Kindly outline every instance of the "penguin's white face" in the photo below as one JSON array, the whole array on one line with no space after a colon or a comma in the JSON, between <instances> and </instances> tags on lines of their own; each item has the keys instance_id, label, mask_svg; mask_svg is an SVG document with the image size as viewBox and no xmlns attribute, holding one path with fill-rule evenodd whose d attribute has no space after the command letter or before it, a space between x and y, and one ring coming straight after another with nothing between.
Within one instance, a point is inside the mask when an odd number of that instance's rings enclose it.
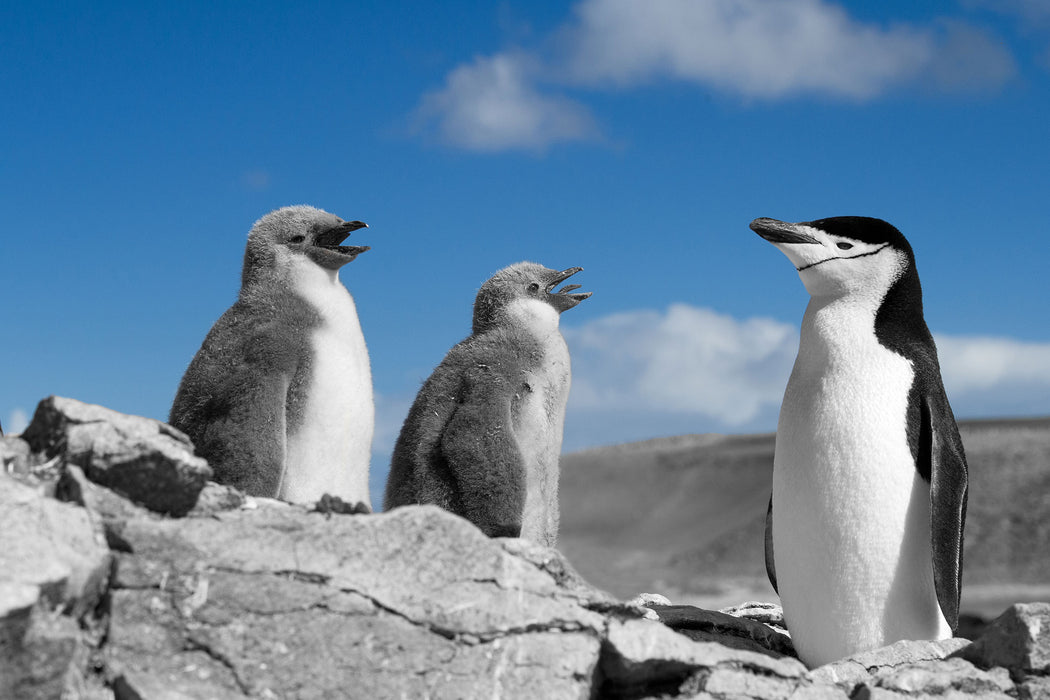
<instances>
[{"instance_id":1,"label":"penguin's white face","mask_svg":"<svg viewBox=\"0 0 1050 700\"><path fill-rule=\"evenodd\" d=\"M849 294L860 294L881 297L902 273L908 261L907 256L889 241L867 241L837 233L831 233L808 223L790 223L764 218L752 221L751 228L785 254L795 267L808 292L815 297L837 297Z\"/></svg>"}]
</instances>

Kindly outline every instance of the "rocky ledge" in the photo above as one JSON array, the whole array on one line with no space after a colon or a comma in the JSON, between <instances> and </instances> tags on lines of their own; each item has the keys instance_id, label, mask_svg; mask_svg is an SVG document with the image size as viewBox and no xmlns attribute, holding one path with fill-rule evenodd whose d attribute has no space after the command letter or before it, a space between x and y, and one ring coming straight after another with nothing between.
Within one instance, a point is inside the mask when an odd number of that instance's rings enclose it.
<instances>
[{"instance_id":1,"label":"rocky ledge","mask_svg":"<svg viewBox=\"0 0 1050 700\"><path fill-rule=\"evenodd\" d=\"M558 552L515 539L488 539L468 522L433 507L409 507L378 515L349 515L253 499L207 481L209 471L182 434L161 423L55 397L42 402L24 436L0 439L0 698L67 698L159 700L218 698L816 698L979 697L1050 698L1050 604L1014 605L976 641L903 642L809 671L794 656L774 605L752 604L724 612L649 603L653 608L618 601L584 582Z\"/></svg>"}]
</instances>

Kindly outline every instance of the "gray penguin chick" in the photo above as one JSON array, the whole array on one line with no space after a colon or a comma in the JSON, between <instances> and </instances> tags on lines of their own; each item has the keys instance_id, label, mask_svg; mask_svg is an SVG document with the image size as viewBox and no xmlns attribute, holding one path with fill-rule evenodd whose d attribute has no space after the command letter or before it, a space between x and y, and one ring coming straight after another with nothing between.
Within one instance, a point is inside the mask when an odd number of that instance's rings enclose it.
<instances>
[{"instance_id":1,"label":"gray penguin chick","mask_svg":"<svg viewBox=\"0 0 1050 700\"><path fill-rule=\"evenodd\" d=\"M558 527L558 474L565 408L570 386L570 357L559 327L560 314L589 297L591 293L571 293L581 285L568 285L555 292L555 287L582 269L552 270L535 263L521 261L498 272L482 285L475 300L472 335L454 346L422 386L402 428L394 450L384 500L385 510L408 504L436 504L471 521L489 536L522 537L550 547L555 544Z\"/></svg>"},{"instance_id":2,"label":"gray penguin chick","mask_svg":"<svg viewBox=\"0 0 1050 700\"><path fill-rule=\"evenodd\" d=\"M375 420L370 365L353 298L339 279L339 270L370 247L341 245L349 233L367 226L308 206L289 206L259 218L250 231L246 248L239 299L215 323L181 380L168 421L188 435L213 468L216 481L239 488L249 494L303 503L317 501L326 493L369 508L368 471Z\"/></svg>"}]
</instances>

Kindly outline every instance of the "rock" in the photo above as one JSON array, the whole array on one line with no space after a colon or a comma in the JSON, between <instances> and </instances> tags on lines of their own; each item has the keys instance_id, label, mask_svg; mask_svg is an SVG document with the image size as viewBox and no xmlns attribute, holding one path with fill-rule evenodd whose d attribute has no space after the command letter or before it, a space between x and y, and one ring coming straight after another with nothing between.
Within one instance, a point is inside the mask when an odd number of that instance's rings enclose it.
<instances>
[{"instance_id":1,"label":"rock","mask_svg":"<svg viewBox=\"0 0 1050 700\"><path fill-rule=\"evenodd\" d=\"M1018 697L1021 700L1050 700L1050 677L1032 677L1025 680L1017 686Z\"/></svg>"},{"instance_id":2,"label":"rock","mask_svg":"<svg viewBox=\"0 0 1050 700\"><path fill-rule=\"evenodd\" d=\"M649 593L642 593L627 601L628 605L653 608L653 607L668 606L672 605L671 601L665 596L661 594Z\"/></svg>"},{"instance_id":3,"label":"rock","mask_svg":"<svg viewBox=\"0 0 1050 700\"><path fill-rule=\"evenodd\" d=\"M123 534L132 552L119 555L111 606L113 615L105 662L122 687L142 690L158 679L177 679L167 687L193 698L215 694L286 697L300 693L323 697L345 694L351 678L356 696L469 697L502 693L510 697L587 697L598 662L605 619L584 606L605 600L603 593L558 584L568 579L557 556L542 556L528 545L490 539L466 521L432 506L404 507L383 515L327 517L298 507L263 507L227 512L207 518L130 520ZM527 557L514 556L506 549L528 551Z\"/></svg>"},{"instance_id":4,"label":"rock","mask_svg":"<svg viewBox=\"0 0 1050 700\"><path fill-rule=\"evenodd\" d=\"M32 465L32 459L30 447L26 441L17 436L0 436L0 472L8 474L28 474Z\"/></svg>"},{"instance_id":5,"label":"rock","mask_svg":"<svg viewBox=\"0 0 1050 700\"><path fill-rule=\"evenodd\" d=\"M848 688L871 681L874 677L901 667L932 660L942 659L970 643L967 639L953 638L939 641L905 640L877 649L857 654L812 670L807 676L810 681L820 684L835 684Z\"/></svg>"},{"instance_id":6,"label":"rock","mask_svg":"<svg viewBox=\"0 0 1050 700\"><path fill-rule=\"evenodd\" d=\"M468 521L431 506L412 506L373 516L333 502L320 510L254 497L207 483L188 517L173 519L148 510L85 476L98 455L130 455L151 439L186 445L154 422L150 438L106 410L55 398L43 403L30 434L30 485L0 474L0 698L109 700L314 697L680 698L817 700L981 697L1050 700L1046 622L1050 604L1015 606L978 640L904 641L809 671L790 652L790 638L775 628L782 620L778 606L753 602L718 612L651 599L622 603L589 585L559 552L521 539L489 539ZM54 456L48 469L62 476L36 476L47 453ZM641 619L646 610L661 621Z\"/></svg>"},{"instance_id":7,"label":"rock","mask_svg":"<svg viewBox=\"0 0 1050 700\"><path fill-rule=\"evenodd\" d=\"M715 641L738 648L779 657L786 656L795 657L796 655L789 636L767 625L750 619L688 605L667 605L653 608L661 621L669 627L697 641Z\"/></svg>"},{"instance_id":8,"label":"rock","mask_svg":"<svg viewBox=\"0 0 1050 700\"><path fill-rule=\"evenodd\" d=\"M721 673L714 676L713 671L742 671L762 677L761 684L765 689L776 688L776 695L789 695L806 672L804 665L794 658L777 658L750 651L731 648L719 643L694 641L672 630L663 624L647 620L614 620L609 623L602 659L602 673L605 680L601 690L602 696L630 695L641 688L665 692L682 687L688 692L724 692L720 689L737 687L726 692L742 694L744 681L733 674ZM713 690L706 686L713 683Z\"/></svg>"},{"instance_id":9,"label":"rock","mask_svg":"<svg viewBox=\"0 0 1050 700\"><path fill-rule=\"evenodd\" d=\"M968 662L958 658L950 658L943 661L923 661L880 673L875 679L873 686L909 696L926 695L942 696L955 693L978 696L984 698L1007 698L1014 685L1005 669L1000 668L990 672L980 671Z\"/></svg>"},{"instance_id":10,"label":"rock","mask_svg":"<svg viewBox=\"0 0 1050 700\"><path fill-rule=\"evenodd\" d=\"M246 495L233 487L208 481L200 493L196 503L189 515L196 517L208 516L224 511L243 507L247 501Z\"/></svg>"},{"instance_id":11,"label":"rock","mask_svg":"<svg viewBox=\"0 0 1050 700\"><path fill-rule=\"evenodd\" d=\"M0 474L0 532L4 541L0 551L0 697L25 699L69 697L81 697L88 654L101 635L94 623L96 610L105 591L111 564L111 555L95 532L87 512L70 504L61 503L4 474Z\"/></svg>"},{"instance_id":12,"label":"rock","mask_svg":"<svg viewBox=\"0 0 1050 700\"><path fill-rule=\"evenodd\" d=\"M154 511L175 516L184 515L192 508L211 473L206 461L194 455L192 444L185 435L168 425L155 420L121 414L99 406L84 403L71 399L52 396L39 404L30 424L22 436L33 451L80 467L91 481L107 487Z\"/></svg>"},{"instance_id":13,"label":"rock","mask_svg":"<svg viewBox=\"0 0 1050 700\"><path fill-rule=\"evenodd\" d=\"M24 595L23 585L39 589L39 599L50 609L57 609L79 617L96 606L105 590L112 558L104 542L97 535L87 511L69 504L61 503L0 473L0 529L4 544L0 549L0 583L11 585L21 599Z\"/></svg>"},{"instance_id":14,"label":"rock","mask_svg":"<svg viewBox=\"0 0 1050 700\"><path fill-rule=\"evenodd\" d=\"M1006 610L1000 617L993 621L983 635L958 653L960 657L968 660L981 668L1000 666L1026 674L1050 674L1050 603L1016 604Z\"/></svg>"},{"instance_id":15,"label":"rock","mask_svg":"<svg viewBox=\"0 0 1050 700\"><path fill-rule=\"evenodd\" d=\"M786 629L782 607L777 604L753 601L749 601L739 605L721 609L720 612L734 616L763 623L790 637Z\"/></svg>"},{"instance_id":16,"label":"rock","mask_svg":"<svg viewBox=\"0 0 1050 700\"><path fill-rule=\"evenodd\" d=\"M75 620L56 611L52 611L39 599L36 605L22 611L0 618L0 697L22 700L47 700L63 697L81 697L77 690L85 685L84 674L89 647Z\"/></svg>"}]
</instances>

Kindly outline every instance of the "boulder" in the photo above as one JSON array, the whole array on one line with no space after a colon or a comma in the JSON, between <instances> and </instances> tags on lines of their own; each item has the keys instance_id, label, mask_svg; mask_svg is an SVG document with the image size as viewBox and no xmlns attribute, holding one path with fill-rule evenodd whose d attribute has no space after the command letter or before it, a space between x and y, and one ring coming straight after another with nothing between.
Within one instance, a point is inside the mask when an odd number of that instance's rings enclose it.
<instances>
[{"instance_id":1,"label":"boulder","mask_svg":"<svg viewBox=\"0 0 1050 700\"><path fill-rule=\"evenodd\" d=\"M107 587L112 556L94 528L88 511L56 500L0 472L0 531L3 545L0 549L0 697L33 700L40 698L74 697L85 684L88 654L103 633L95 618Z\"/></svg>"},{"instance_id":2,"label":"boulder","mask_svg":"<svg viewBox=\"0 0 1050 700\"><path fill-rule=\"evenodd\" d=\"M982 668L1001 666L1022 674L1050 674L1050 603L1016 604L1009 608L991 624L981 637L968 647L960 651L958 655Z\"/></svg>"},{"instance_id":3,"label":"boulder","mask_svg":"<svg viewBox=\"0 0 1050 700\"><path fill-rule=\"evenodd\" d=\"M940 641L904 640L884 647L850 656L843 659L811 670L807 677L810 681L820 684L829 683L851 688L869 682L882 675L903 668L933 660L943 659L952 653L969 644L968 640L954 638Z\"/></svg>"},{"instance_id":4,"label":"boulder","mask_svg":"<svg viewBox=\"0 0 1050 700\"><path fill-rule=\"evenodd\" d=\"M159 513L180 516L192 509L211 472L205 460L194 455L192 443L184 434L168 425L152 419L121 414L106 408L66 398L52 396L39 403L30 424L21 436L34 452L80 467L91 481L107 487L131 500Z\"/></svg>"}]
</instances>

